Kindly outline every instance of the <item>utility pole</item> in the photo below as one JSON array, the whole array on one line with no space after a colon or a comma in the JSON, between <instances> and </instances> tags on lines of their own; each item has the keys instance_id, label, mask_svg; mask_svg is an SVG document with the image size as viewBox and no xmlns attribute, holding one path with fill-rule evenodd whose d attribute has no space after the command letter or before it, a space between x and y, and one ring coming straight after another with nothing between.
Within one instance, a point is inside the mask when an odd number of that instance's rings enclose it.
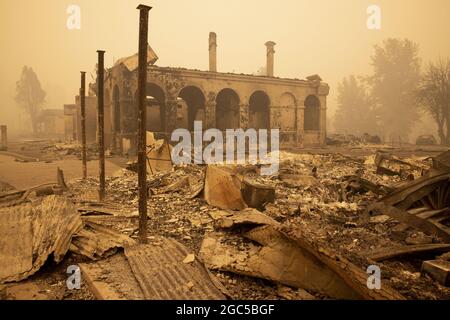
<instances>
[{"instance_id":1,"label":"utility pole","mask_svg":"<svg viewBox=\"0 0 450 320\"><path fill-rule=\"evenodd\" d=\"M98 117L97 127L98 137L99 161L99 200L103 202L105 195L105 157L104 134L104 55L105 51L101 50L98 50L98 59L97 82L97 88L98 110L97 109Z\"/></svg>"},{"instance_id":2,"label":"utility pole","mask_svg":"<svg viewBox=\"0 0 450 320\"><path fill-rule=\"evenodd\" d=\"M82 163L83 179L87 179L87 163L86 130L86 121L85 98L85 76L86 72L81 71L81 78L80 95L81 117L81 125L82 147Z\"/></svg>"},{"instance_id":3,"label":"utility pole","mask_svg":"<svg viewBox=\"0 0 450 320\"><path fill-rule=\"evenodd\" d=\"M146 131L146 93L147 71L147 58L148 36L148 17L151 7L140 4L137 8L140 12L139 31L139 43L138 72L138 177L139 199L139 237L141 243L147 243L147 189L146 182L147 178Z\"/></svg>"}]
</instances>

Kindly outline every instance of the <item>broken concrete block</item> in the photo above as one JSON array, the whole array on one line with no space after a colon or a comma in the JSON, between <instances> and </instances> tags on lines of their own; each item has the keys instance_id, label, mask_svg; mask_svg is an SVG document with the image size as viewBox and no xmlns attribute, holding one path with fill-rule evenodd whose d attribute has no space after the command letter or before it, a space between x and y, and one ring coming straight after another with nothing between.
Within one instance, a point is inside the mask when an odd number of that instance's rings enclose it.
<instances>
[{"instance_id":1,"label":"broken concrete block","mask_svg":"<svg viewBox=\"0 0 450 320\"><path fill-rule=\"evenodd\" d=\"M289 187L303 187L312 186L318 184L318 180L315 177L311 176L302 175L294 174L280 174L279 178Z\"/></svg>"},{"instance_id":2,"label":"broken concrete block","mask_svg":"<svg viewBox=\"0 0 450 320\"><path fill-rule=\"evenodd\" d=\"M425 273L430 275L430 276L441 284L448 287L450 286L450 262L448 261L436 260L430 260L428 261L424 261L422 265L422 273Z\"/></svg>"},{"instance_id":3,"label":"broken concrete block","mask_svg":"<svg viewBox=\"0 0 450 320\"><path fill-rule=\"evenodd\" d=\"M216 166L210 165L207 169L206 174L204 192L205 199L209 205L215 206L222 209L237 210L244 210L247 206L241 194L241 183L238 178L234 175L233 171L230 167L222 166Z\"/></svg>"},{"instance_id":4,"label":"broken concrete block","mask_svg":"<svg viewBox=\"0 0 450 320\"><path fill-rule=\"evenodd\" d=\"M242 183L242 195L245 201L249 207L258 209L262 211L267 203L273 203L275 200L275 189L272 187L260 184L254 182L250 182L248 179L244 179Z\"/></svg>"}]
</instances>

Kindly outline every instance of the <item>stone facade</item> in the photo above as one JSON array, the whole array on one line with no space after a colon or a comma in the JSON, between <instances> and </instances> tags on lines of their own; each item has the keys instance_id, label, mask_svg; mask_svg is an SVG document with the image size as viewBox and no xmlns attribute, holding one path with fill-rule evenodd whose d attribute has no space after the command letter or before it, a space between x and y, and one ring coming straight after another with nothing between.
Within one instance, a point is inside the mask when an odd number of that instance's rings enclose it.
<instances>
[{"instance_id":1,"label":"stone facade","mask_svg":"<svg viewBox=\"0 0 450 320\"><path fill-rule=\"evenodd\" d=\"M192 70L177 68L149 66L147 86L147 129L170 137L170 133L181 126L192 131L194 120L203 120L203 129L212 128L224 129L229 128L280 129L280 147L304 147L324 144L326 135L326 100L330 87L317 76L308 77L308 80L287 79L265 76L259 76ZM119 147L126 138L133 143L137 134L137 106L135 98L137 91L137 69L131 71L123 64L117 64L107 71L105 79L105 132L112 132L112 146Z\"/></svg>"}]
</instances>

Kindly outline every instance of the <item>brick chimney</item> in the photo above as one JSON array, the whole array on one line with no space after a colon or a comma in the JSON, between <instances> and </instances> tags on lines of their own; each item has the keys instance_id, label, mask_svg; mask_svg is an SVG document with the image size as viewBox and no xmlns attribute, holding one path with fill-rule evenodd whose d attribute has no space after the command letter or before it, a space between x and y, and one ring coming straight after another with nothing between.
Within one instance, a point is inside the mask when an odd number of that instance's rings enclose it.
<instances>
[{"instance_id":1,"label":"brick chimney","mask_svg":"<svg viewBox=\"0 0 450 320\"><path fill-rule=\"evenodd\" d=\"M217 72L217 57L216 50L217 46L216 37L217 39L216 33L212 32L210 32L209 35L209 71L213 72Z\"/></svg>"},{"instance_id":2,"label":"brick chimney","mask_svg":"<svg viewBox=\"0 0 450 320\"><path fill-rule=\"evenodd\" d=\"M274 75L274 54L275 52L274 47L276 43L272 41L269 41L265 43L265 44L267 48L267 61L266 68L267 76L269 77L273 77Z\"/></svg>"}]
</instances>

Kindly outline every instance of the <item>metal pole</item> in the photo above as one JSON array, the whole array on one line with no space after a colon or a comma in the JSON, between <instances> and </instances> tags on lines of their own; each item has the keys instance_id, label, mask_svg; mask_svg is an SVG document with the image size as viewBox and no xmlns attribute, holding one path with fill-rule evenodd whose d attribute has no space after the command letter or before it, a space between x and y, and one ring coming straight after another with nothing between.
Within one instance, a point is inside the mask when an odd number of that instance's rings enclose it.
<instances>
[{"instance_id":1,"label":"metal pole","mask_svg":"<svg viewBox=\"0 0 450 320\"><path fill-rule=\"evenodd\" d=\"M5 125L1 125L0 128L0 134L1 138L0 145L0 150L7 151L7 126Z\"/></svg>"},{"instance_id":2,"label":"metal pole","mask_svg":"<svg viewBox=\"0 0 450 320\"><path fill-rule=\"evenodd\" d=\"M82 149L82 163L83 179L87 179L87 152L86 147L86 121L85 98L85 74L87 73L82 71L81 74L80 98L81 114L81 127Z\"/></svg>"},{"instance_id":3,"label":"metal pole","mask_svg":"<svg viewBox=\"0 0 450 320\"><path fill-rule=\"evenodd\" d=\"M138 124L139 128L138 135L138 177L139 199L139 237L141 243L147 243L147 189L146 182L147 178L146 155L146 102L147 62L148 30L148 18L150 7L141 4L136 8L140 10L139 35L139 54L138 63L139 67L138 80Z\"/></svg>"},{"instance_id":4,"label":"metal pole","mask_svg":"<svg viewBox=\"0 0 450 320\"><path fill-rule=\"evenodd\" d=\"M105 195L105 159L104 136L104 55L105 51L101 50L98 50L98 59L97 82L97 87L98 109L98 121L97 126L98 138L99 160L99 200L103 202Z\"/></svg>"}]
</instances>

